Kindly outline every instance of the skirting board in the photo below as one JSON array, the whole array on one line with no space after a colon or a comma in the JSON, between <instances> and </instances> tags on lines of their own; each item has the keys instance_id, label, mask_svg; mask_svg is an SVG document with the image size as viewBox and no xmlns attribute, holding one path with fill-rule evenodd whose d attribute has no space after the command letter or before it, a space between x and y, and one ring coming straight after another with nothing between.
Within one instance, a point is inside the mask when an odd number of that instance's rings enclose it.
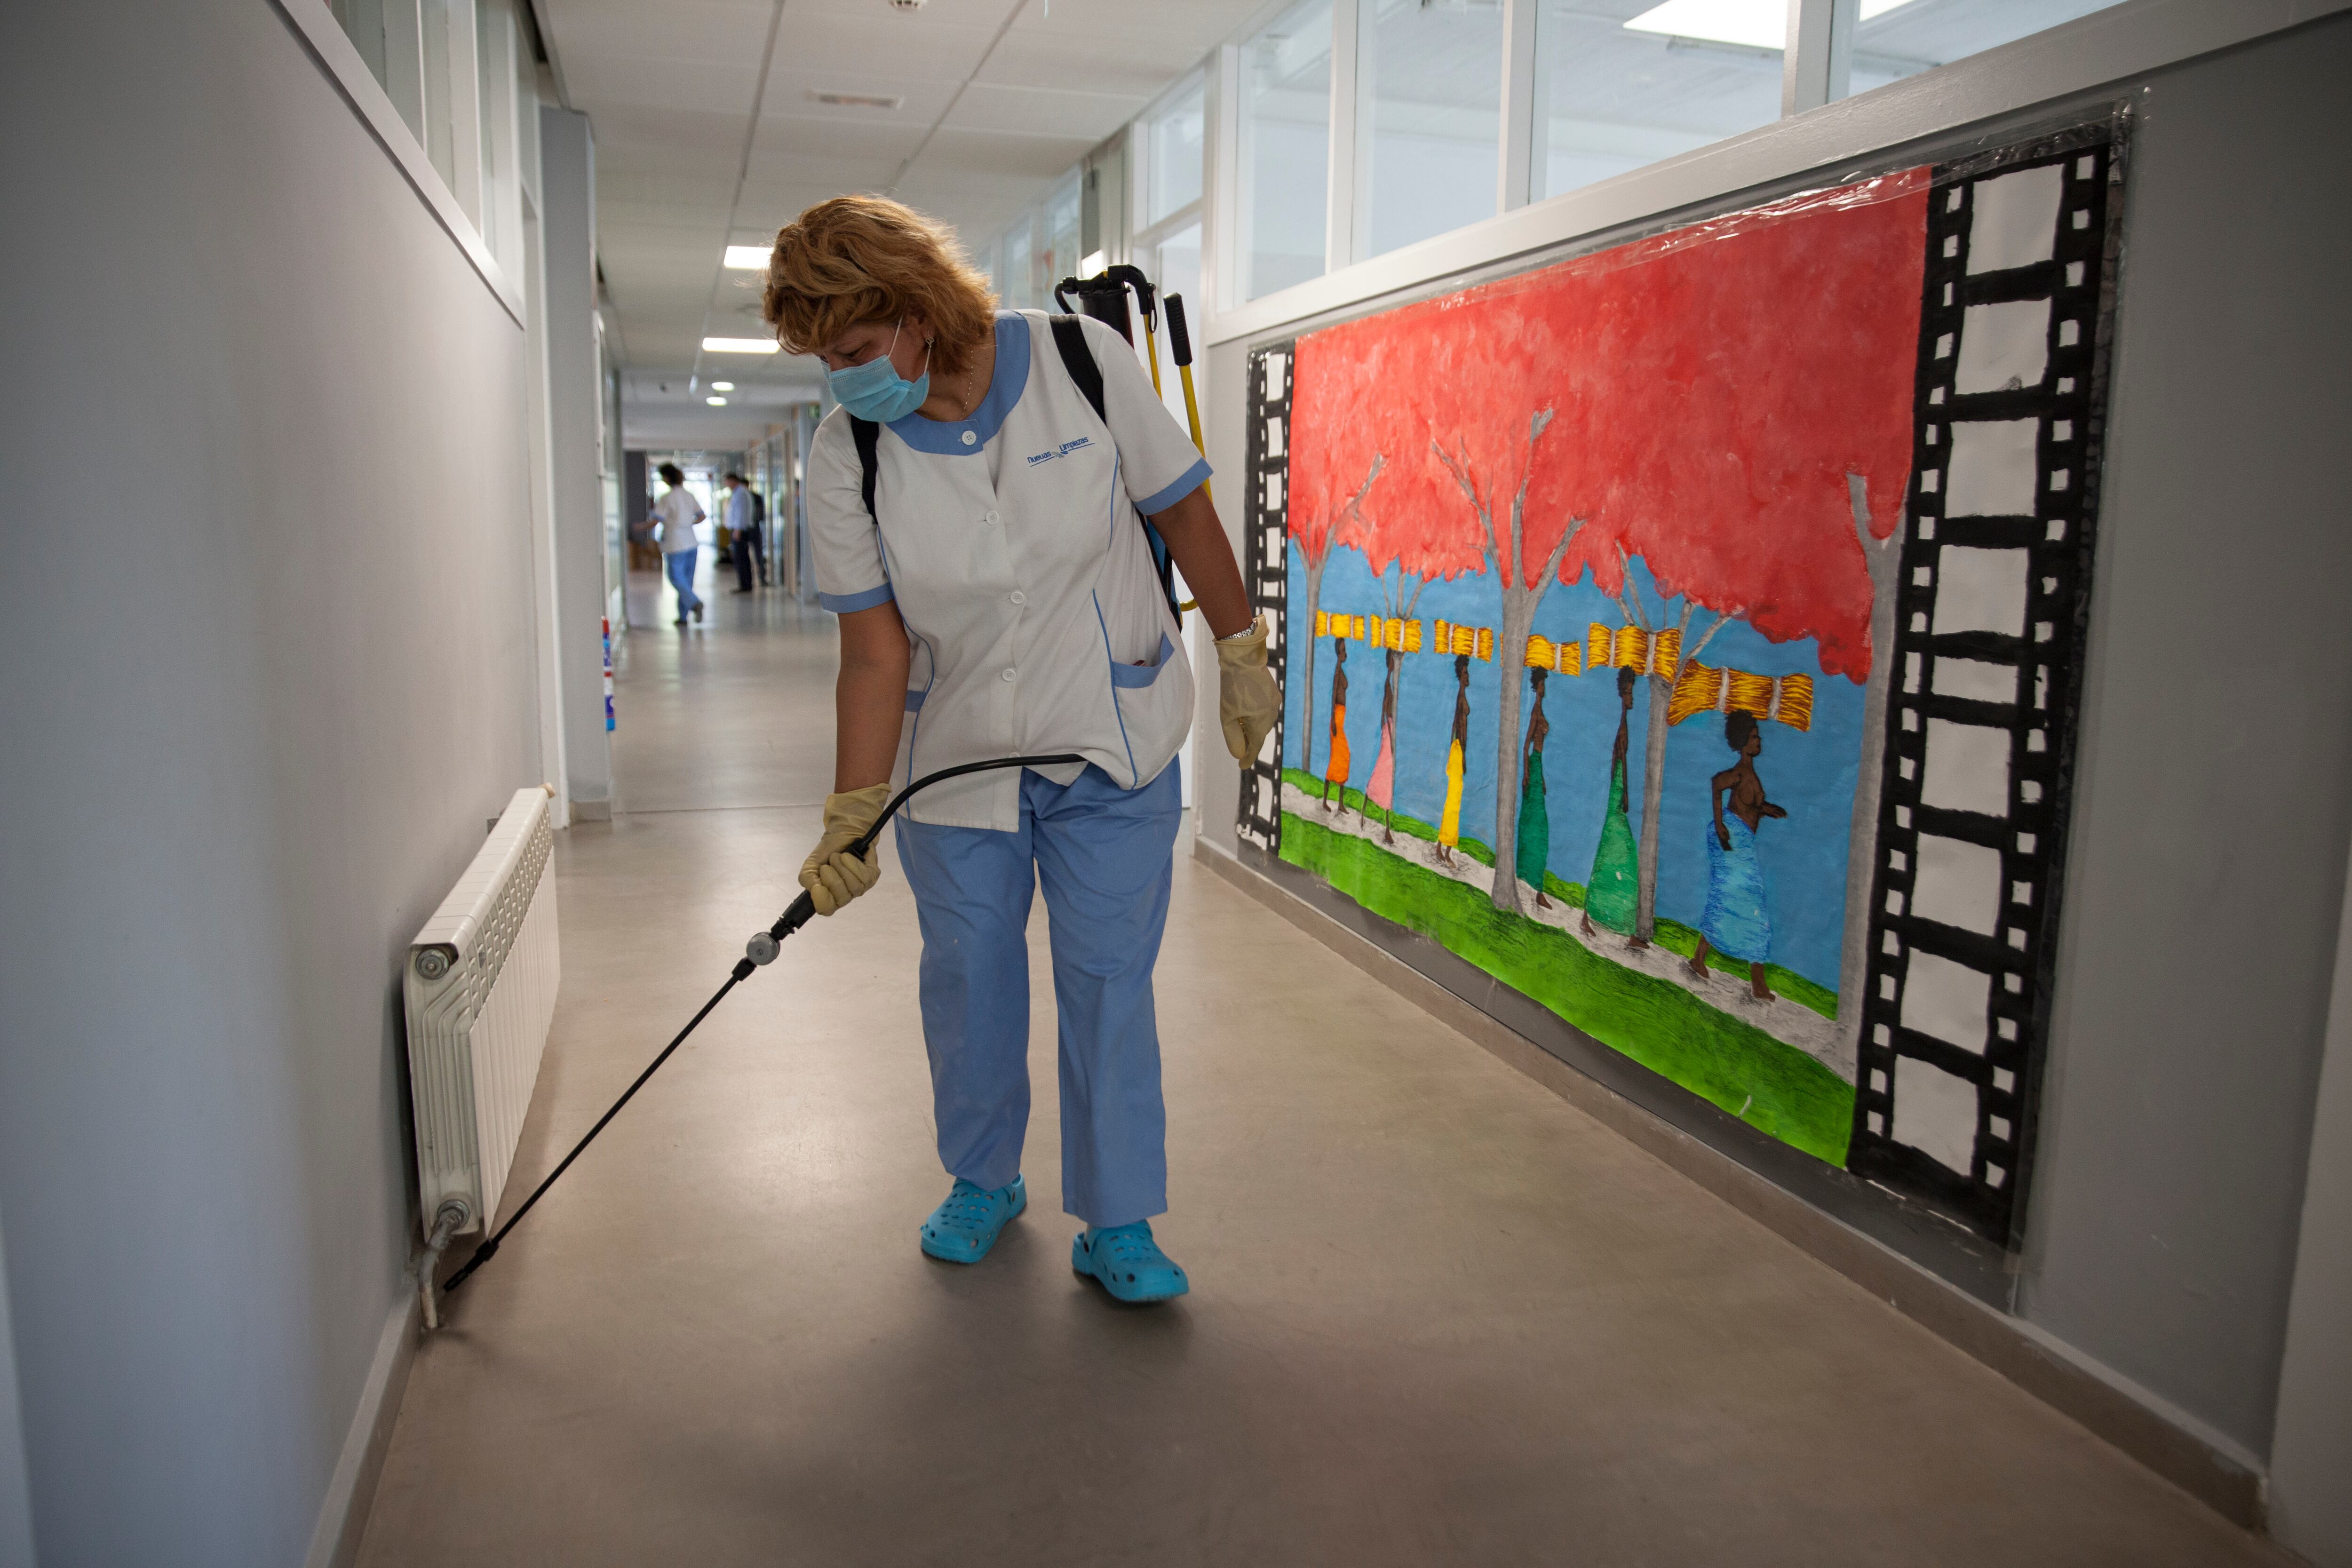
<instances>
[{"instance_id":1,"label":"skirting board","mask_svg":"<svg viewBox=\"0 0 2352 1568\"><path fill-rule=\"evenodd\" d=\"M350 1568L355 1562L417 1348L422 1323L420 1300L412 1288L388 1319L320 1514L305 1568Z\"/></svg>"},{"instance_id":2,"label":"skirting board","mask_svg":"<svg viewBox=\"0 0 2352 1568\"><path fill-rule=\"evenodd\" d=\"M1375 939L1342 923L1208 839L1194 838L1196 860L1406 999L1941 1338L2242 1527L2262 1529L2265 1480L2258 1463L2186 1413L2082 1356L2033 1326L1997 1310L1584 1073L1450 990ZM1426 942L1403 927L1395 927L1401 947Z\"/></svg>"},{"instance_id":3,"label":"skirting board","mask_svg":"<svg viewBox=\"0 0 2352 1568\"><path fill-rule=\"evenodd\" d=\"M611 799L593 800L572 797L569 803L571 818L576 822L610 822L614 815L614 804Z\"/></svg>"}]
</instances>

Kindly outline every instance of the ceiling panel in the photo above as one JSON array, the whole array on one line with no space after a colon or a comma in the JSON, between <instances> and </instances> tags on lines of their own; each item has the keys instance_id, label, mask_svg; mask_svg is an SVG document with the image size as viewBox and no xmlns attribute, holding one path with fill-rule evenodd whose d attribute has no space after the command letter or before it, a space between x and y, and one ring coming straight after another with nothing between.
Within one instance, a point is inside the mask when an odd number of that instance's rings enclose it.
<instances>
[{"instance_id":1,"label":"ceiling panel","mask_svg":"<svg viewBox=\"0 0 2352 1568\"><path fill-rule=\"evenodd\" d=\"M938 175L957 174L1022 174L1043 183L1067 173L1100 139L1087 135L1062 137L1014 134L982 130L943 127L929 142L901 188L908 188Z\"/></svg>"},{"instance_id":2,"label":"ceiling panel","mask_svg":"<svg viewBox=\"0 0 2352 1568\"><path fill-rule=\"evenodd\" d=\"M975 82L967 87L944 121L946 127L1080 139L1088 150L1134 116L1148 101L1143 96L1047 89Z\"/></svg>"},{"instance_id":3,"label":"ceiling panel","mask_svg":"<svg viewBox=\"0 0 2352 1568\"><path fill-rule=\"evenodd\" d=\"M623 106L657 110L684 108L740 117L749 111L757 84L758 64L756 46L750 58L719 62L646 58L594 52L565 59L566 84L575 101L590 100L610 108Z\"/></svg>"},{"instance_id":4,"label":"ceiling panel","mask_svg":"<svg viewBox=\"0 0 2352 1568\"><path fill-rule=\"evenodd\" d=\"M1148 99L1156 96L1171 79L1168 47L1159 40L1140 37L1078 37L1014 29L992 53L976 79L982 82L1057 89L1078 88ZM1185 57L1197 62L1198 50Z\"/></svg>"},{"instance_id":5,"label":"ceiling panel","mask_svg":"<svg viewBox=\"0 0 2352 1568\"><path fill-rule=\"evenodd\" d=\"M650 428L638 416L724 446L757 430L761 407L814 388L820 367L793 357L705 359L701 379L733 378L746 393L730 410L707 410L688 395L686 384L702 334L760 335L758 273L722 270L719 254L727 242L761 244L805 206L843 192L887 188L974 240L985 240L1256 9L1260 0L929 0L909 14L872 0L540 0L572 107L589 115L597 145L599 243L617 332L631 366L671 380L659 403L625 415L633 444ZM741 163L769 26L781 16L748 171ZM872 93L903 100L888 110L819 103L814 93Z\"/></svg>"}]
</instances>

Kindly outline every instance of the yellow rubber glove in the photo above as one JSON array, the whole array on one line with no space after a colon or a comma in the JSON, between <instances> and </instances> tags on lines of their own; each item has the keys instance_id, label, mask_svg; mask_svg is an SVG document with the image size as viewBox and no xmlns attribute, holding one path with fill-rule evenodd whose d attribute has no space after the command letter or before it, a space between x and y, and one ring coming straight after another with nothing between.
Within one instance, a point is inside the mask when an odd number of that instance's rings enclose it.
<instances>
[{"instance_id":1,"label":"yellow rubber glove","mask_svg":"<svg viewBox=\"0 0 2352 1568\"><path fill-rule=\"evenodd\" d=\"M829 916L874 886L879 878L878 846L861 858L849 853L847 847L876 823L887 805L891 792L887 782L856 790L829 795L825 804L824 835L800 871L799 883L811 893L817 913Z\"/></svg>"},{"instance_id":2,"label":"yellow rubber glove","mask_svg":"<svg viewBox=\"0 0 2352 1568\"><path fill-rule=\"evenodd\" d=\"M1281 693L1267 666L1268 628L1262 614L1246 631L1215 642L1220 665L1222 725L1228 748L1234 759L1245 766L1255 759L1280 710Z\"/></svg>"}]
</instances>

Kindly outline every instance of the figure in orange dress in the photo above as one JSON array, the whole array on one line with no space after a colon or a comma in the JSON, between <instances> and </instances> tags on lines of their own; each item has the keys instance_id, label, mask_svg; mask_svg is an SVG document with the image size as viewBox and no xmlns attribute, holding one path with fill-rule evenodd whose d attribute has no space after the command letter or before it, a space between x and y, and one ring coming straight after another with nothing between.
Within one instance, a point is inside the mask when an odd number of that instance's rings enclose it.
<instances>
[{"instance_id":1,"label":"figure in orange dress","mask_svg":"<svg viewBox=\"0 0 2352 1568\"><path fill-rule=\"evenodd\" d=\"M1335 815L1345 815L1345 788L1350 770L1350 758L1345 727L1348 682L1346 674L1347 639L1335 637L1335 662L1331 690L1331 720L1323 803L1327 810L1331 810L1334 787L1338 788L1339 796Z\"/></svg>"}]
</instances>

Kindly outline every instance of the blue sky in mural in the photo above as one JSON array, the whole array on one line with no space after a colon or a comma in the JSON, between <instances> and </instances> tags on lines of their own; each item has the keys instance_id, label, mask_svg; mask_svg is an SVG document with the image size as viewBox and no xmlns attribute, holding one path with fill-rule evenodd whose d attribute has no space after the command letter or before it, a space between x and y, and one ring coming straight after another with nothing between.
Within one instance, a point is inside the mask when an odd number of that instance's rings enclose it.
<instances>
[{"instance_id":1,"label":"blue sky in mural","mask_svg":"<svg viewBox=\"0 0 2352 1568\"><path fill-rule=\"evenodd\" d=\"M1852 679L1822 674L1811 639L1775 645L1736 619L1709 643L1701 660L1763 675L1806 674L1816 682L1811 731L1767 722L1756 770L1787 820L1764 823L1759 844L1769 887L1774 961L1833 990L1839 982L1845 878L1864 691ZM1578 885L1587 881L1605 806L1611 751L1619 712L1612 673L1550 677L1544 707L1552 727L1544 751L1552 873ZM1660 838L1658 910L1662 917L1696 927L1706 900L1710 777L1733 763L1719 715L1699 715L1668 731ZM1444 767L1455 688L1451 658L1426 653L1403 655L1399 700L1395 809L1434 824L1444 808ZM1496 661L1472 660L1463 825L1465 836L1494 842L1498 683L1506 672L1525 683L1529 672L1498 648ZM1385 654L1354 642L1348 652L1350 784L1362 788L1377 754ZM1538 636L1580 641L1589 624L1622 625L1622 611L1587 579L1551 588L1535 616ZM1388 598L1357 550L1333 547L1322 578L1320 608L1352 615L1383 613ZM1294 543L1290 552L1292 623L1286 682L1285 764L1302 766L1302 632L1308 630L1304 563ZM1492 628L1499 624L1499 596L1488 574L1429 584L1413 614ZM1319 638L1315 658L1313 773L1320 777L1328 762L1332 640ZM1639 831L1649 681L1637 686L1629 737L1629 814ZM1654 621L1662 603L1642 561L1634 561L1633 580ZM1691 641L1714 621L1713 611L1694 614ZM1679 600L1665 603L1665 625L1681 612ZM1522 688L1522 725L1532 709L1528 689Z\"/></svg>"}]
</instances>

